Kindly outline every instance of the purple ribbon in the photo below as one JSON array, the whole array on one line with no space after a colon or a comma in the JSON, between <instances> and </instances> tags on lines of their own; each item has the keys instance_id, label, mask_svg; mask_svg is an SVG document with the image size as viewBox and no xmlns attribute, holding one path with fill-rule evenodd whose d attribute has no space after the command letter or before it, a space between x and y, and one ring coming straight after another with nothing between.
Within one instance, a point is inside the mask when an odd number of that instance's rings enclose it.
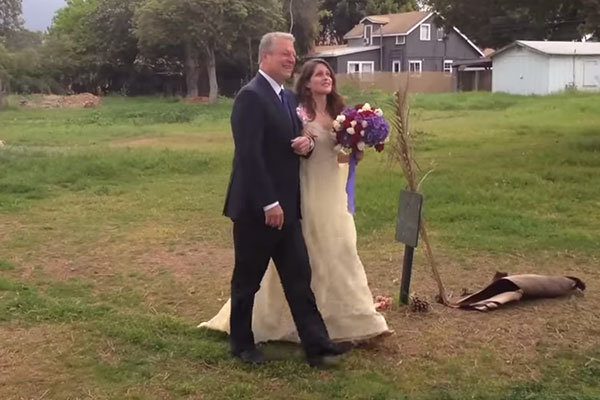
<instances>
[{"instance_id":1,"label":"purple ribbon","mask_svg":"<svg viewBox=\"0 0 600 400\"><path fill-rule=\"evenodd\" d=\"M354 150L351 154L349 162L349 171L348 178L346 186L346 190L348 198L348 211L354 216L356 212L355 199L355 191L356 173L356 169L358 162L358 158L357 160Z\"/></svg>"}]
</instances>

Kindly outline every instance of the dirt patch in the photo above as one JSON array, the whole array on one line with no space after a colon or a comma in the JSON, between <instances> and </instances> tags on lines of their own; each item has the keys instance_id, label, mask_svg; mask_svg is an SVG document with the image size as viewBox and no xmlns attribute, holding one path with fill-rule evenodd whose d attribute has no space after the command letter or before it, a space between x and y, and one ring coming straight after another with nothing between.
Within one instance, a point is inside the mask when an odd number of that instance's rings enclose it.
<instances>
[{"instance_id":1,"label":"dirt patch","mask_svg":"<svg viewBox=\"0 0 600 400\"><path fill-rule=\"evenodd\" d=\"M64 96L56 95L34 95L27 99L24 99L19 102L20 106L27 108L40 109L65 108L69 109L88 108L92 108L100 106L102 102L101 98L90 93L83 93L81 94Z\"/></svg>"},{"instance_id":2,"label":"dirt patch","mask_svg":"<svg viewBox=\"0 0 600 400\"><path fill-rule=\"evenodd\" d=\"M181 247L169 250L165 249L159 249L142 255L137 258L135 263L149 272L149 276L156 283L146 289L144 297L146 303L150 309L157 308L170 309L172 313L196 323L212 316L214 312L220 308L229 297L229 285L234 259L232 250L205 244L191 247Z\"/></svg>"},{"instance_id":3,"label":"dirt patch","mask_svg":"<svg viewBox=\"0 0 600 400\"><path fill-rule=\"evenodd\" d=\"M184 99L184 103L191 104L200 104L209 103L209 98L204 96L198 96L196 97L187 97Z\"/></svg>"},{"instance_id":4,"label":"dirt patch","mask_svg":"<svg viewBox=\"0 0 600 400\"><path fill-rule=\"evenodd\" d=\"M142 147L152 147L178 149L186 149L200 147L205 147L206 145L227 143L231 142L231 137L220 134L203 133L202 136L183 135L159 137L147 137L116 141L111 144L112 147L129 147L133 148Z\"/></svg>"},{"instance_id":5,"label":"dirt patch","mask_svg":"<svg viewBox=\"0 0 600 400\"><path fill-rule=\"evenodd\" d=\"M433 297L438 291L424 260L418 256L415 262L411 291L432 304L432 311L425 314L416 314L397 304L385 316L395 335L384 340L377 346L368 350L375 358L384 359L390 366L413 360L431 360L433 366L437 360L458 357L457 368L478 373L495 373L515 379L537 380L540 376L539 367L548 358L565 349L583 354L600 346L600 315L597 311L600 301L600 297L594 289L598 284L599 276L592 263L567 256L545 255L531 259L519 256L505 256L500 259L486 256L474 256L462 262L438 253L441 274L447 291L457 298L464 287L475 292L489 283L496 270L512 273L536 273L577 276L586 282L588 289L584 294L576 292L572 295L554 299L545 299L515 303L489 313L451 309L435 303ZM402 261L400 252L382 258L382 253L370 252L363 256L374 295L380 294L398 296L400 269Z\"/></svg>"},{"instance_id":6,"label":"dirt patch","mask_svg":"<svg viewBox=\"0 0 600 400\"><path fill-rule=\"evenodd\" d=\"M24 327L17 325L0 325L0 388L0 398L7 399L52 398L52 388L61 383L69 380L66 366L60 360L65 354L72 354L75 340L73 331L70 327L51 325L39 325L31 327Z\"/></svg>"},{"instance_id":7,"label":"dirt patch","mask_svg":"<svg viewBox=\"0 0 600 400\"><path fill-rule=\"evenodd\" d=\"M434 370L440 365L450 365L446 360L455 359L456 373L486 375L490 380L495 373L510 379L538 380L546 360L566 349L582 355L600 345L600 314L596 311L600 305L600 297L595 289L600 281L595 261L557 254L537 255L534 259L517 255L470 255L461 260L439 251L437 257L446 288L456 298L464 288L473 291L483 288L491 279L496 270L512 273L536 273L577 276L586 282L588 290L582 295L517 303L489 313L472 312L447 308L435 303L436 286L420 253L416 256L411 289L415 294L433 304L431 312L417 315L396 304L384 314L395 334L360 351L361 359L395 368L405 363L424 362ZM218 311L229 296L229 283L234 259L232 248L203 243L171 245L150 240L146 242L100 242L76 256L66 257L59 244L38 250L35 259L24 263L24 273L43 261L44 271L50 276L65 280L76 277L90 277L94 279L94 291L134 290L143 296L142 305L148 310L185 319L194 325L211 317ZM361 249L361 257L365 265L373 295L390 295L397 299L402 255L396 247ZM113 355L107 350L101 357L109 364ZM451 371L437 371L446 374Z\"/></svg>"}]
</instances>

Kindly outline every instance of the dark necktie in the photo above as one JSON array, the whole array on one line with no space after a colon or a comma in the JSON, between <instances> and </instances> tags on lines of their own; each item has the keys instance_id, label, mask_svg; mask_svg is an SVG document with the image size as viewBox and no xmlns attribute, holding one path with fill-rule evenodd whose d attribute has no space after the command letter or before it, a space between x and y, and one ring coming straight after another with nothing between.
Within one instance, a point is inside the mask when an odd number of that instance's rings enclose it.
<instances>
[{"instance_id":1,"label":"dark necktie","mask_svg":"<svg viewBox=\"0 0 600 400\"><path fill-rule=\"evenodd\" d=\"M287 116L291 121L292 119L292 115L291 117L290 109L287 98L283 89L279 92L279 93L282 103L282 107L283 107Z\"/></svg>"}]
</instances>

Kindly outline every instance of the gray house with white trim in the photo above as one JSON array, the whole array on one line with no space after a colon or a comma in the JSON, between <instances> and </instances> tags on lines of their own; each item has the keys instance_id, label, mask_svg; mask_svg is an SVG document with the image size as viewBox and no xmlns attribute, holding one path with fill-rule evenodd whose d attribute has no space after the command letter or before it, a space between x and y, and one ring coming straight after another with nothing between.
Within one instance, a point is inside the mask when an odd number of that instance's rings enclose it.
<instances>
[{"instance_id":1,"label":"gray house with white trim","mask_svg":"<svg viewBox=\"0 0 600 400\"><path fill-rule=\"evenodd\" d=\"M478 58L483 56L482 51L456 28L447 31L435 23L435 12L416 11L406 13L366 16L354 28L344 35L347 44L340 46L318 46L309 54L308 58L323 58L329 62L336 73L369 73L378 71L399 72L407 71L417 74L427 71L435 71L452 73L453 62Z\"/></svg>"}]
</instances>

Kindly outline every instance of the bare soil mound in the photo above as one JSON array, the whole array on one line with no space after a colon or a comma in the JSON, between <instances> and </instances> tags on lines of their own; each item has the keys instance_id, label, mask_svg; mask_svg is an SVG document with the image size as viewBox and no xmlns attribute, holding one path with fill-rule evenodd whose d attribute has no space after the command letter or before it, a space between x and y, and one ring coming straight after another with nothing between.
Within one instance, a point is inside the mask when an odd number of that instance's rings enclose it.
<instances>
[{"instance_id":1,"label":"bare soil mound","mask_svg":"<svg viewBox=\"0 0 600 400\"><path fill-rule=\"evenodd\" d=\"M28 108L68 108L72 109L77 108L92 108L100 106L102 102L101 98L90 93L80 93L82 94L64 96L58 95L36 95L20 101L20 106Z\"/></svg>"}]
</instances>

